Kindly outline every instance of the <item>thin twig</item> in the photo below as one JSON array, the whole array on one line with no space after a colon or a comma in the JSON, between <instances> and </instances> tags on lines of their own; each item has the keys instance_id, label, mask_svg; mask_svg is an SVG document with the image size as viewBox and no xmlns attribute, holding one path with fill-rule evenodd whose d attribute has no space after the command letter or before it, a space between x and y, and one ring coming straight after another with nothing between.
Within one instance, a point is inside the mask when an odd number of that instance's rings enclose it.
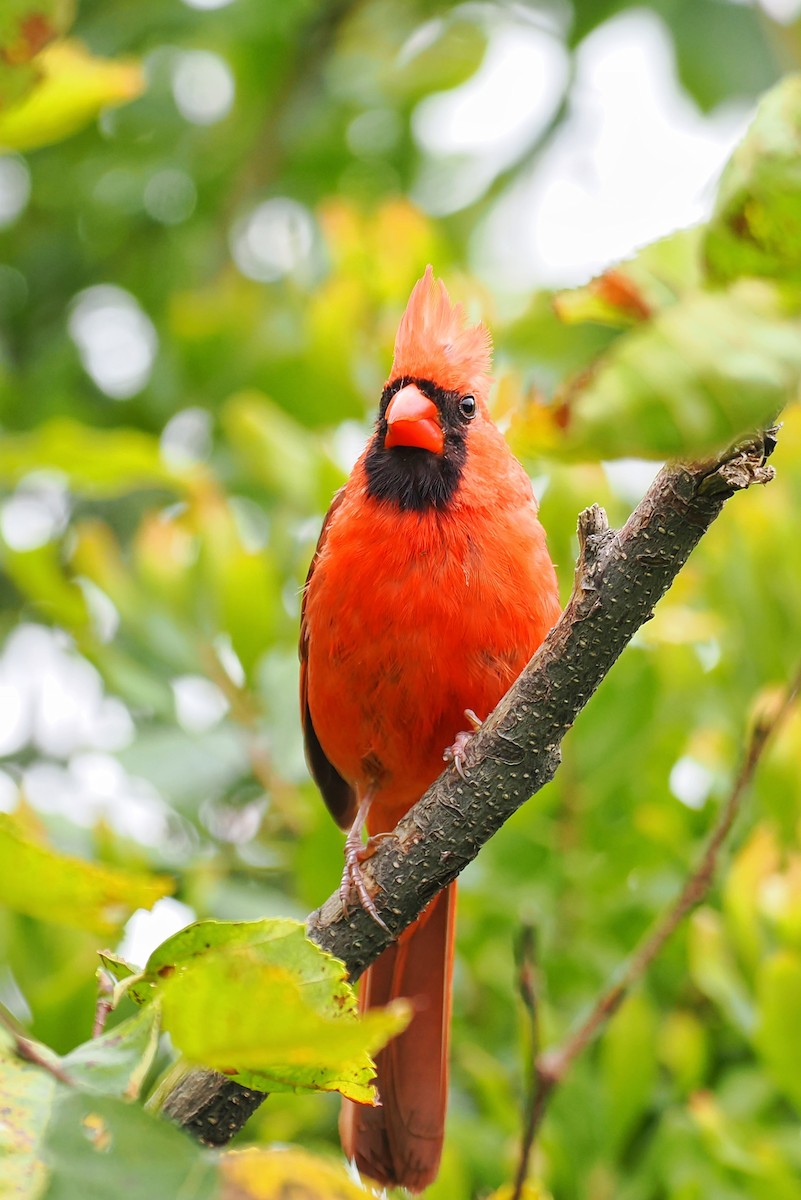
<instances>
[{"instance_id":1,"label":"thin twig","mask_svg":"<svg viewBox=\"0 0 801 1200\"><path fill-rule=\"evenodd\" d=\"M54 1053L26 1036L16 1019L2 1006L0 1006L0 1024L7 1031L13 1042L15 1051L20 1058L45 1070L60 1082L70 1087L74 1086L73 1081L61 1067L58 1062Z\"/></svg>"},{"instance_id":2,"label":"thin twig","mask_svg":"<svg viewBox=\"0 0 801 1200\"><path fill-rule=\"evenodd\" d=\"M96 975L97 981L97 996L95 1014L91 1035L92 1039L99 1037L104 1031L107 1019L114 1007L113 995L114 991L114 982L110 975L102 968L98 968Z\"/></svg>"},{"instance_id":3,"label":"thin twig","mask_svg":"<svg viewBox=\"0 0 801 1200\"><path fill-rule=\"evenodd\" d=\"M510 1200L520 1200L528 1173L536 1126L538 1122L537 1101L542 1089L538 1073L540 1042L537 966L537 937L535 927L525 923L521 932L518 986L523 1004L529 1016L531 1048L529 1060L530 1066L521 1150L517 1172Z\"/></svg>"},{"instance_id":4,"label":"thin twig","mask_svg":"<svg viewBox=\"0 0 801 1200\"><path fill-rule=\"evenodd\" d=\"M531 1076L533 1082L527 1105L520 1156L512 1200L520 1200L533 1145L553 1092L562 1082L574 1062L601 1032L634 985L643 977L666 943L689 913L704 899L712 883L722 848L742 805L767 745L789 713L801 692L801 667L781 700L769 711L758 714L752 727L742 764L697 866L687 879L677 897L639 944L628 961L619 980L601 993L585 1018L562 1046L536 1055Z\"/></svg>"},{"instance_id":5,"label":"thin twig","mask_svg":"<svg viewBox=\"0 0 801 1200\"><path fill-rule=\"evenodd\" d=\"M49 1072L56 1080L70 1087L74 1086L73 1080L56 1062L42 1052L40 1047L30 1039L15 1034L15 1048L18 1055L27 1061Z\"/></svg>"}]
</instances>

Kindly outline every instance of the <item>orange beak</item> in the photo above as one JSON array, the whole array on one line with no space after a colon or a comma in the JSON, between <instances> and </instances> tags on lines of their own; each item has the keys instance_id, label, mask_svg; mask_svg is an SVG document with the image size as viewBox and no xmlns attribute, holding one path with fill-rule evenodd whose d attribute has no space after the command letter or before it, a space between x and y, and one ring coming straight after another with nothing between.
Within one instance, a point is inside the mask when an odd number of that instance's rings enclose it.
<instances>
[{"instance_id":1,"label":"orange beak","mask_svg":"<svg viewBox=\"0 0 801 1200\"><path fill-rule=\"evenodd\" d=\"M388 428L384 444L386 448L399 447L421 448L436 454L442 454L444 447L444 435L439 419L436 405L413 384L409 384L400 390L392 399L387 409L385 417Z\"/></svg>"}]
</instances>

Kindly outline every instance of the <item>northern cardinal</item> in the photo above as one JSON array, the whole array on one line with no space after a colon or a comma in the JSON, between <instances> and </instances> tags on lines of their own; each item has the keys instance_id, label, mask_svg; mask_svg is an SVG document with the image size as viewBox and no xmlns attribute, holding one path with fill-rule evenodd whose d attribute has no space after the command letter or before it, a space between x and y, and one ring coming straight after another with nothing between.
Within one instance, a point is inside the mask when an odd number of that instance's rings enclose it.
<instances>
[{"instance_id":1,"label":"northern cardinal","mask_svg":"<svg viewBox=\"0 0 801 1200\"><path fill-rule=\"evenodd\" d=\"M486 409L492 340L483 325L465 328L464 314L429 267L414 287L397 334L393 364L381 398L374 434L327 513L307 581L301 618L301 709L308 765L333 816L347 834L343 898L355 889L365 907L376 913L359 872L363 826L371 836L390 831L443 770L443 751L463 771L465 713L485 719L525 666L559 616L557 585L529 478L511 452ZM450 885L367 971L360 989L361 1008L382 1005L398 995L412 999L415 1014L407 1030L377 1055L378 1108L344 1102L339 1128L345 1152L371 1179L421 1192L436 1176L442 1149L447 1094L451 975L454 939L455 885Z\"/></svg>"}]
</instances>

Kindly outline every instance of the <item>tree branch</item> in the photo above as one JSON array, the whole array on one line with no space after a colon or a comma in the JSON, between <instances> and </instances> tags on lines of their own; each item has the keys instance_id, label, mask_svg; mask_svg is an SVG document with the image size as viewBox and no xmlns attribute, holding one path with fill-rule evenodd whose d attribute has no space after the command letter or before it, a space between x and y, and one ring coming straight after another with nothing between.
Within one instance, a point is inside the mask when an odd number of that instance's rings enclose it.
<instances>
[{"instance_id":1,"label":"tree branch","mask_svg":"<svg viewBox=\"0 0 801 1200\"><path fill-rule=\"evenodd\" d=\"M344 961L353 981L416 918L438 891L454 880L484 844L518 808L552 778L559 764L562 738L639 627L652 616L653 609L731 494L774 477L766 461L775 446L775 431L768 431L704 463L665 466L621 531L610 531L605 512L595 504L580 515L578 528L580 548L572 595L562 616L529 665L468 745L466 782L451 768L446 769L364 866L363 873L388 933L358 906L345 915L336 893L307 919L308 937ZM230 1140L262 1097L206 1070L189 1072L165 1101L164 1112L212 1145Z\"/></svg>"}]
</instances>

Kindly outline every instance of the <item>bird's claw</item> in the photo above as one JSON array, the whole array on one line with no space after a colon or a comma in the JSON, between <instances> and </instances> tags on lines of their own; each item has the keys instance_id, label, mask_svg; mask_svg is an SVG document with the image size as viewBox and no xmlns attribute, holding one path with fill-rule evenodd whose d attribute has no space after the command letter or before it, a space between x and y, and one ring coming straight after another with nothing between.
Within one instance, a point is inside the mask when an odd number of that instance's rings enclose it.
<instances>
[{"instance_id":1,"label":"bird's claw","mask_svg":"<svg viewBox=\"0 0 801 1200\"><path fill-rule=\"evenodd\" d=\"M362 874L361 863L372 857L376 849L376 843L391 834L379 834L369 839L367 845L363 845L360 839L347 837L344 854L345 864L339 890L339 898L345 916L349 916L349 907L353 892L357 895L360 906L371 916L376 923L389 933L389 929L379 914Z\"/></svg>"},{"instance_id":2,"label":"bird's claw","mask_svg":"<svg viewBox=\"0 0 801 1200\"><path fill-rule=\"evenodd\" d=\"M445 749L443 756L443 760L452 764L462 779L466 781L465 767L466 751L472 734L462 731L457 734L453 744Z\"/></svg>"},{"instance_id":3,"label":"bird's claw","mask_svg":"<svg viewBox=\"0 0 801 1200\"><path fill-rule=\"evenodd\" d=\"M453 744L445 749L443 756L444 761L452 764L462 779L466 782L466 775L465 771L467 751L474 733L481 728L482 722L472 709L465 709L465 715L472 727L472 732L462 731L457 733Z\"/></svg>"}]
</instances>

